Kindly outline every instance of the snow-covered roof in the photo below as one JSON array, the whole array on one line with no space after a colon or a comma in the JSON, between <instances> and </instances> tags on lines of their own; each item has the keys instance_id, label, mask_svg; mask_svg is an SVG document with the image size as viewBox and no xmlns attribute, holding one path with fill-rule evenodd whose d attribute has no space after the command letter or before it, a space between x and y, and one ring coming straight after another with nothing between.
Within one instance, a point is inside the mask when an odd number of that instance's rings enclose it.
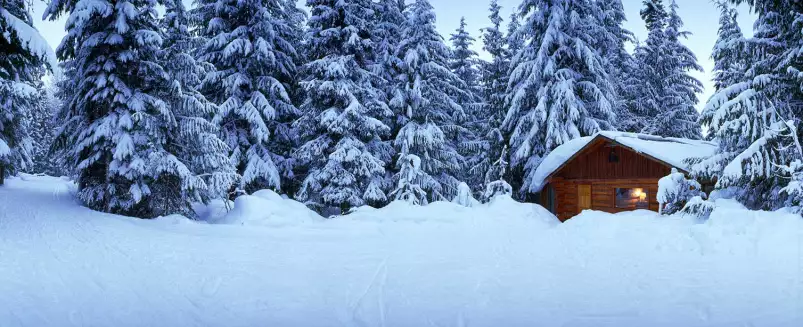
<instances>
[{"instance_id":1,"label":"snow-covered roof","mask_svg":"<svg viewBox=\"0 0 803 327\"><path fill-rule=\"evenodd\" d=\"M716 143L699 140L663 137L645 134L610 131L603 131L591 136L578 138L565 143L555 149L547 155L532 175L531 186L530 190L534 192L540 191L550 176L565 165L573 157L596 139L602 137L628 148L638 153L642 153L673 167L686 171L691 168L685 161L692 158L707 157L714 155L716 148Z\"/></svg>"}]
</instances>

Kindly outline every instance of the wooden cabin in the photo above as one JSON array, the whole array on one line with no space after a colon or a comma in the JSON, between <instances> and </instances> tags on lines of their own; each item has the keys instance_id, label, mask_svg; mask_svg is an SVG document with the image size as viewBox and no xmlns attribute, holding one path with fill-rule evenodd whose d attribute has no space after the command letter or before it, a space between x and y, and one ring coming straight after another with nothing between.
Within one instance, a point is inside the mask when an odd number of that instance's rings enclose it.
<instances>
[{"instance_id":1,"label":"wooden cabin","mask_svg":"<svg viewBox=\"0 0 803 327\"><path fill-rule=\"evenodd\" d=\"M618 132L601 132L593 136L576 139L561 145L546 156L533 175L532 191L538 192L541 205L555 214L562 222L585 210L590 209L613 213L641 209L658 211L657 193L659 179L669 174L672 168L688 173L688 158L711 156L716 150L715 144L705 141L671 138L664 138L650 135Z\"/></svg>"}]
</instances>

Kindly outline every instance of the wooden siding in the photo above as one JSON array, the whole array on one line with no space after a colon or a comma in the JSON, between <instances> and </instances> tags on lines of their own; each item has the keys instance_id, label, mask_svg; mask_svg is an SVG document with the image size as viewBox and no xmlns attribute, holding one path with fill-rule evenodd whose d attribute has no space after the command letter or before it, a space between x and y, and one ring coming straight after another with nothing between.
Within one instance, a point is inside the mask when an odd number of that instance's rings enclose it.
<instances>
[{"instance_id":1,"label":"wooden siding","mask_svg":"<svg viewBox=\"0 0 803 327\"><path fill-rule=\"evenodd\" d=\"M671 168L657 161L622 146L611 144L606 139L600 139L591 144L552 176L568 179L623 179L664 177L670 173ZM609 162L609 157L612 151L618 156L618 162Z\"/></svg>"},{"instance_id":2,"label":"wooden siding","mask_svg":"<svg viewBox=\"0 0 803 327\"><path fill-rule=\"evenodd\" d=\"M671 167L622 146L617 146L604 139L599 139L571 159L548 179L548 185L554 189L556 202L554 212L560 220L564 221L580 213L579 185L591 185L591 209L612 213L634 210L631 208L616 208L615 203L615 188L641 188L647 192L650 210L657 211L659 205L656 197L658 189L658 180L670 173ZM611 151L615 151L618 161L610 163L609 158Z\"/></svg>"}]
</instances>

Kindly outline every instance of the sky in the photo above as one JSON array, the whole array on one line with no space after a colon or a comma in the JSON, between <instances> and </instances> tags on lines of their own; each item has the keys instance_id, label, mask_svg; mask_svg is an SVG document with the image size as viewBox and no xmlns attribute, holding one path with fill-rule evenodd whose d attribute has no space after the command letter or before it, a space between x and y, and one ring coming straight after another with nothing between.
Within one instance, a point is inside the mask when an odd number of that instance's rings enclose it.
<instances>
[{"instance_id":1,"label":"sky","mask_svg":"<svg viewBox=\"0 0 803 327\"><path fill-rule=\"evenodd\" d=\"M700 109L713 92L712 73L714 63L710 58L711 50L716 40L718 26L719 12L711 0L677 0L679 13L685 24L685 28L693 34L684 43L697 55L700 65L704 68L704 72L692 72L694 76L704 83L705 91L699 95L700 102L697 109ZM465 16L468 30L478 41L474 45L475 50L483 57L487 57L481 49L482 45L480 41L480 29L489 25L488 10L490 0L430 0L436 12L437 18L437 28L447 42L449 37L459 25L460 18ZM65 34L64 29L64 16L56 21L44 21L40 20L46 4L41 1L34 1L34 15L35 25L50 44L55 49ZM645 40L647 33L645 26L639 15L639 11L642 7L642 0L622 0L628 20L624 26L634 33L638 39ZM755 17L744 4L739 10L739 22L746 37L752 35L752 25ZM522 0L498 0L502 8L503 24L506 25L511 12L520 4ZM188 7L192 2L184 0ZM299 5L303 6L304 0L300 0Z\"/></svg>"}]
</instances>

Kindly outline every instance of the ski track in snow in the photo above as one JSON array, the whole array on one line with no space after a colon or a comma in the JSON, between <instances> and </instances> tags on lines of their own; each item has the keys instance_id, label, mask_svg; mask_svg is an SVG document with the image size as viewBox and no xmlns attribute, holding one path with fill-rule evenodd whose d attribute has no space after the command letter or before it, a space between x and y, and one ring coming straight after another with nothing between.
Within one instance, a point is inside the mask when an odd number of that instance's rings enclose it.
<instances>
[{"instance_id":1,"label":"ski track in snow","mask_svg":"<svg viewBox=\"0 0 803 327\"><path fill-rule=\"evenodd\" d=\"M755 213L736 208L718 209L707 223L657 217L647 211L615 215L586 212L562 225L546 224L539 219L494 217L485 209L458 209L455 221L374 221L347 217L314 223L280 227L213 225L169 218L141 220L94 212L75 204L65 181L43 177L24 180L15 177L0 189L0 326L15 326L803 326L803 222L799 217L769 213ZM440 218L449 207L434 205L432 215ZM389 216L403 213L380 211L363 213ZM511 209L511 217L522 214Z\"/></svg>"}]
</instances>

